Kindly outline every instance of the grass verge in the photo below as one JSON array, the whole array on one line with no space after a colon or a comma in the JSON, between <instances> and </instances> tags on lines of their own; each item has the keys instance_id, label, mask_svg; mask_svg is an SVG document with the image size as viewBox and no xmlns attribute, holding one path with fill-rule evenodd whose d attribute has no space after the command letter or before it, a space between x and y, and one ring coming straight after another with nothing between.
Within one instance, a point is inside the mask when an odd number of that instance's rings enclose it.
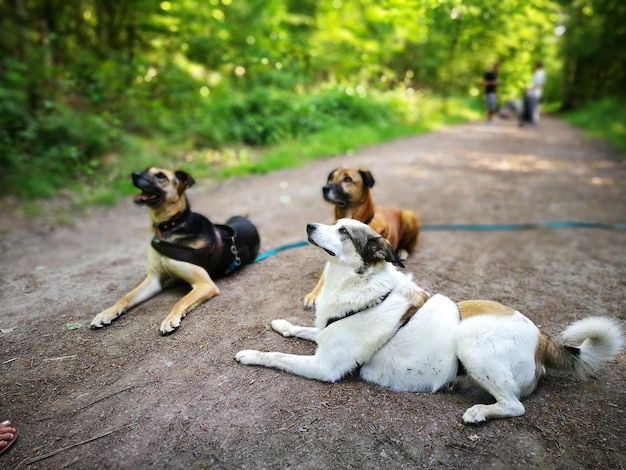
<instances>
[{"instance_id":1,"label":"grass verge","mask_svg":"<svg viewBox=\"0 0 626 470\"><path fill-rule=\"evenodd\" d=\"M558 116L573 125L583 130L587 135L604 139L610 143L622 152L626 153L626 100L622 99L605 99L587 105L579 110L563 113Z\"/></svg>"}]
</instances>

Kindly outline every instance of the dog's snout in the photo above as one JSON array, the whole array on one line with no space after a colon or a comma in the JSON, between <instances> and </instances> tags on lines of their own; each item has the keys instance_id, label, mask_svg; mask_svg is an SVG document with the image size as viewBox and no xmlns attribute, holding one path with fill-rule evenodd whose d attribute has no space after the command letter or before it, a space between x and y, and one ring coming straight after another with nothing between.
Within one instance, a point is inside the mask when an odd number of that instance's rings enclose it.
<instances>
[{"instance_id":1,"label":"dog's snout","mask_svg":"<svg viewBox=\"0 0 626 470\"><path fill-rule=\"evenodd\" d=\"M316 224L310 223L308 224L307 225L307 234L309 234L309 235L316 230Z\"/></svg>"},{"instance_id":2,"label":"dog's snout","mask_svg":"<svg viewBox=\"0 0 626 470\"><path fill-rule=\"evenodd\" d=\"M141 171L133 171L132 174L132 179L135 184L142 176L143 172Z\"/></svg>"}]
</instances>

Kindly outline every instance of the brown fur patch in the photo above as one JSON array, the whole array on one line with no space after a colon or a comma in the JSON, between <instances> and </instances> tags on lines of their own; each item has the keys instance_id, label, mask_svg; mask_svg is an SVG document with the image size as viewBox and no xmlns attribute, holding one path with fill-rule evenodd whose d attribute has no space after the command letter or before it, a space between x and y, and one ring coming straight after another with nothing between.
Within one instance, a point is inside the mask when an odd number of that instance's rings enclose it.
<instances>
[{"instance_id":1,"label":"brown fur patch","mask_svg":"<svg viewBox=\"0 0 626 470\"><path fill-rule=\"evenodd\" d=\"M503 316L512 316L516 311L511 307L494 301L486 300L466 300L458 303L462 319L468 318L472 316L482 315Z\"/></svg>"},{"instance_id":2,"label":"brown fur patch","mask_svg":"<svg viewBox=\"0 0 626 470\"><path fill-rule=\"evenodd\" d=\"M412 305L403 315L400 320L401 325L403 325L410 320L415 313L420 309L429 298L429 295L424 291L415 294L412 298Z\"/></svg>"},{"instance_id":3,"label":"brown fur patch","mask_svg":"<svg viewBox=\"0 0 626 470\"><path fill-rule=\"evenodd\" d=\"M412 306L406 311L400 319L400 323L401 325L405 325L419 309L420 307L416 306Z\"/></svg>"},{"instance_id":4,"label":"brown fur patch","mask_svg":"<svg viewBox=\"0 0 626 470\"><path fill-rule=\"evenodd\" d=\"M571 351L577 348L568 348L556 343L544 332L540 332L535 353L535 360L538 365L544 365L552 368L574 372L576 371L576 357Z\"/></svg>"},{"instance_id":5,"label":"brown fur patch","mask_svg":"<svg viewBox=\"0 0 626 470\"><path fill-rule=\"evenodd\" d=\"M552 347L550 339L547 334L543 333L544 332L539 332L539 336L538 341L536 348L535 355L535 362L539 365L544 365L547 352L548 348Z\"/></svg>"}]
</instances>

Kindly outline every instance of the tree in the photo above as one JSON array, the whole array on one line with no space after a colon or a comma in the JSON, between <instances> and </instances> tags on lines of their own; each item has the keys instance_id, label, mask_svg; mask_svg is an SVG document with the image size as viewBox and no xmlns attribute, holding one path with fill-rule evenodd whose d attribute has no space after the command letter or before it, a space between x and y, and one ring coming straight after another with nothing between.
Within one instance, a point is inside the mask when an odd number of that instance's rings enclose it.
<instances>
[{"instance_id":1,"label":"tree","mask_svg":"<svg viewBox=\"0 0 626 470\"><path fill-rule=\"evenodd\" d=\"M571 2L562 2L564 34L563 35L562 54L564 58L564 80L563 109L575 108L586 102L612 96L624 96L626 92L626 50L623 46L626 42L626 4L619 0L578 0Z\"/></svg>"}]
</instances>

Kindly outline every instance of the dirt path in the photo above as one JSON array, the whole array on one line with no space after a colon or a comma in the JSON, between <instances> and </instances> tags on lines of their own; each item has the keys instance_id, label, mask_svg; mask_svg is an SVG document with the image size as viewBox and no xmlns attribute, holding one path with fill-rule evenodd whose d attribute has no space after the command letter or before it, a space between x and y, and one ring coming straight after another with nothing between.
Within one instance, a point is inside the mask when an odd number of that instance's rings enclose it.
<instances>
[{"instance_id":1,"label":"dirt path","mask_svg":"<svg viewBox=\"0 0 626 470\"><path fill-rule=\"evenodd\" d=\"M10 418L22 431L18 443L0 459L0 468L136 469L141 468L488 468L617 469L626 467L626 383L624 354L596 377L586 382L551 373L525 403L527 415L470 428L461 424L461 415L473 400L461 395L396 393L349 378L337 384L316 383L271 370L237 365L232 356L242 348L312 353L312 344L283 338L268 329L271 319L284 318L303 324L312 322L312 314L301 309L302 298L314 285L323 263L321 255L309 247L284 251L217 283L223 294L194 310L174 335L160 337L158 325L185 289L175 288L147 302L102 331L66 328L73 323L88 325L94 315L111 304L143 277L149 232L146 211L127 200L111 211L98 210L68 226L58 227L45 223L16 224L5 213L0 219L1 278L0 303L0 419ZM500 121L491 127L476 123L447 128L425 136L404 139L285 171L222 183L200 182L190 193L192 207L219 223L232 213L248 214L261 230L263 251L304 238L307 221L331 222L331 207L322 201L320 189L331 169L341 165L370 167L377 181L374 189L377 202L414 208L424 223L516 223L555 220L626 222L626 168L607 147L586 139L562 122L546 118L539 130L519 130L513 122ZM587 315L606 314L624 322L626 314L626 230L564 229L498 232L423 231L418 250L406 264L422 287L455 298L486 297L514 305L555 337L569 322Z\"/></svg>"}]
</instances>

